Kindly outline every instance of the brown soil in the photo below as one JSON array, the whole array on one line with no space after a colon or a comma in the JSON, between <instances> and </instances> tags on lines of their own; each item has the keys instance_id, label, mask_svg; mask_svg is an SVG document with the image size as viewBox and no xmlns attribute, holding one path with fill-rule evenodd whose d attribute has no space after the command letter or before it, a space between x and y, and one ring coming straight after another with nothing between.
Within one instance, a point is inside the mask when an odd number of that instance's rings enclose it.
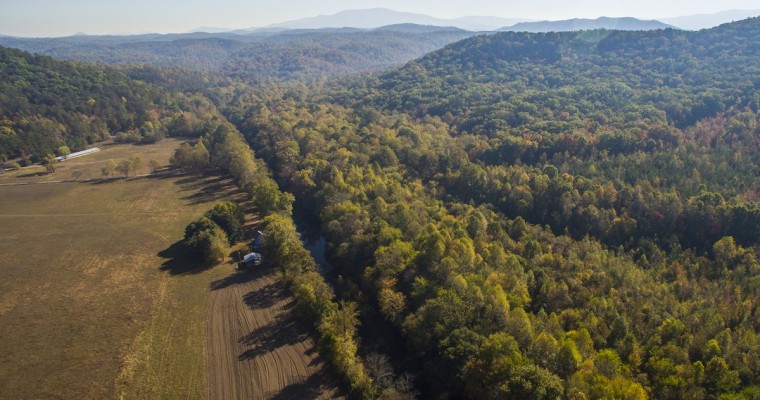
<instances>
[{"instance_id":1,"label":"brown soil","mask_svg":"<svg viewBox=\"0 0 760 400\"><path fill-rule=\"evenodd\" d=\"M252 271L234 273L212 283L206 340L208 352L207 373L209 399L326 399L342 397L334 376L325 363L320 360L314 342L308 334L308 329L298 322L294 314L292 299L276 278L276 272L258 267Z\"/></svg>"}]
</instances>

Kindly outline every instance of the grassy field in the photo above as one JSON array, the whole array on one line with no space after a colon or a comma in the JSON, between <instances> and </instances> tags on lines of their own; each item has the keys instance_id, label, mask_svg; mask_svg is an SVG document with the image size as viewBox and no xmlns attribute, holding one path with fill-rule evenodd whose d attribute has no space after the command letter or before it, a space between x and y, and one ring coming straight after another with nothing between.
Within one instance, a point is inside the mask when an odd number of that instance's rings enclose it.
<instances>
[{"instance_id":1,"label":"grassy field","mask_svg":"<svg viewBox=\"0 0 760 400\"><path fill-rule=\"evenodd\" d=\"M149 164L152 159L164 166L168 165L169 159L182 140L174 139L166 139L158 143L150 145L120 145L107 142L96 146L102 151L80 157L63 161L55 164L56 172L48 175L45 167L41 165L33 165L13 171L7 171L0 175L0 184L70 180L77 180L98 179L103 177L101 169L105 166L108 160L112 160L118 164L118 162L136 156L140 157L142 165L138 173L145 174L150 172ZM119 173L115 172L113 177L118 177Z\"/></svg>"},{"instance_id":2,"label":"grassy field","mask_svg":"<svg viewBox=\"0 0 760 400\"><path fill-rule=\"evenodd\" d=\"M216 202L235 195L231 182L218 179L182 176L83 183L58 183L0 186L0 341L0 398L16 399L29 398L41 399L166 398L204 398L204 331L209 283L222 274L228 273L231 265L223 265L210 270L186 271L173 257L174 244L181 239L185 225L198 217ZM96 154L61 163L56 173L37 177L31 167L0 176L0 184L69 179L73 170L87 171L96 178L107 159L118 160L139 154L148 173L147 162L153 158L165 165L178 141L165 141L155 146L111 146Z\"/></svg>"}]
</instances>

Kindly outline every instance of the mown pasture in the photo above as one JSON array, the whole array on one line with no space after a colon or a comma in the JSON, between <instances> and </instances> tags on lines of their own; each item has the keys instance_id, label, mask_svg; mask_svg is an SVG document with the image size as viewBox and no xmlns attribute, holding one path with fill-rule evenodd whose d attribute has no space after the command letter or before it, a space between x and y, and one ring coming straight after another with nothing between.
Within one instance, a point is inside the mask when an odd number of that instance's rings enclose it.
<instances>
[{"instance_id":1,"label":"mown pasture","mask_svg":"<svg viewBox=\"0 0 760 400\"><path fill-rule=\"evenodd\" d=\"M195 269L180 257L176 243L182 238L184 227L217 202L235 195L235 188L229 180L187 175L169 175L99 181L56 183L31 183L48 180L69 180L73 171L79 170L95 179L106 161L142 157L144 173L148 173L148 160L156 159L163 167L180 141L168 140L152 146L108 145L99 153L61 163L54 174L38 175L32 166L0 177L0 184L30 183L0 186L0 341L0 398L202 398L206 396L204 378L204 334L209 283L228 270Z\"/></svg>"}]
</instances>

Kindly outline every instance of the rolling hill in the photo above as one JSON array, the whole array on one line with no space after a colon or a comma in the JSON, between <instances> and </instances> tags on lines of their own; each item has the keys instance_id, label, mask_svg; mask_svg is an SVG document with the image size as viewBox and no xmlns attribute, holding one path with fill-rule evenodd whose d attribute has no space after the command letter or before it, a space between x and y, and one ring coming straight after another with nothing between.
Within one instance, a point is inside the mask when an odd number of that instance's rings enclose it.
<instances>
[{"instance_id":1,"label":"rolling hill","mask_svg":"<svg viewBox=\"0 0 760 400\"><path fill-rule=\"evenodd\" d=\"M263 31L243 34L233 33L198 33L163 35L111 36L80 36L46 39L0 38L0 45L19 48L26 51L63 59L116 64L147 64L159 67L178 67L198 71L212 72L257 82L292 79L314 80L345 73L366 71L402 64L453 42L476 34L458 29L405 24L382 27L373 31L350 28L309 30Z\"/></svg>"},{"instance_id":2,"label":"rolling hill","mask_svg":"<svg viewBox=\"0 0 760 400\"><path fill-rule=\"evenodd\" d=\"M24 163L32 161L39 162L49 154L58 154L64 145L75 151L119 133L123 140L148 143L159 140L169 134L199 134L204 124L198 119L211 110L207 101L198 100L195 104L189 105L191 96L171 93L160 87L128 77L127 72L109 67L55 60L46 56L33 55L19 50L0 47L0 75L4 76L0 84L0 159L19 158Z\"/></svg>"},{"instance_id":3,"label":"rolling hill","mask_svg":"<svg viewBox=\"0 0 760 400\"><path fill-rule=\"evenodd\" d=\"M607 84L607 94L595 99L611 107L602 107L612 115L629 105L642 101L664 111L669 121L682 128L733 105L745 105L751 100L760 80L738 78L760 76L757 67L760 57L756 44L760 38L760 19L754 18L698 32L672 30L640 32L606 31L565 32L541 34L518 32L507 32L470 38L448 46L381 76L377 93L371 101L380 107L402 110L416 110L417 115L442 115L448 112L456 116L455 121L469 132L486 132L502 126L520 126L531 119L493 118L498 115L484 110L495 110L508 102L514 103L515 96L532 98L540 93L555 93L568 98L583 86L593 93ZM586 106L581 103L572 108L582 113L596 113L598 108L591 103Z\"/></svg>"}]
</instances>

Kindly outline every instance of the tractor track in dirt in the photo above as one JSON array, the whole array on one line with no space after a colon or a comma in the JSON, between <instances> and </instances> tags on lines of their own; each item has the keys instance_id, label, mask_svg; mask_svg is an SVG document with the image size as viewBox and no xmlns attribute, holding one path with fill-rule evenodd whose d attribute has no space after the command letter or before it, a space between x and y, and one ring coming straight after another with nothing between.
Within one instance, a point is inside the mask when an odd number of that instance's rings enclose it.
<instances>
[{"instance_id":1,"label":"tractor track in dirt","mask_svg":"<svg viewBox=\"0 0 760 400\"><path fill-rule=\"evenodd\" d=\"M330 399L342 396L333 373L321 359L306 326L298 321L293 310L293 299L277 279L275 271L258 267L254 271L238 272L212 283L208 312L206 341L208 354L207 369L208 399L230 399Z\"/></svg>"}]
</instances>

